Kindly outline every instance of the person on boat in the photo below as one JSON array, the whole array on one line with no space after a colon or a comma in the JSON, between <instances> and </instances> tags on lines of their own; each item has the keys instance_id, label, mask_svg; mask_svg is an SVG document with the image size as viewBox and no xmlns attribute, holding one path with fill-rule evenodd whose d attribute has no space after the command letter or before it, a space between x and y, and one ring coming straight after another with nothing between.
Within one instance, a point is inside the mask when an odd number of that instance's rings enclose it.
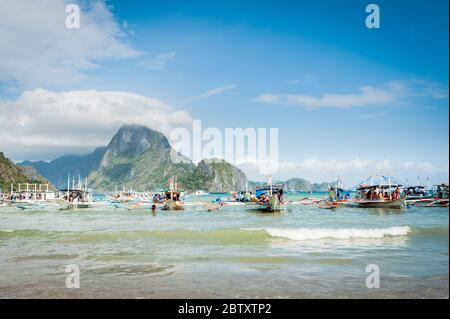
<instances>
[{"instance_id":1,"label":"person on boat","mask_svg":"<svg viewBox=\"0 0 450 319\"><path fill-rule=\"evenodd\" d=\"M373 199L375 200L379 199L380 190L378 189L376 189L373 194Z\"/></svg>"},{"instance_id":2,"label":"person on boat","mask_svg":"<svg viewBox=\"0 0 450 319\"><path fill-rule=\"evenodd\" d=\"M260 195L260 197L259 202L263 204L266 204L268 201L269 200L267 195L264 193Z\"/></svg>"},{"instance_id":3,"label":"person on boat","mask_svg":"<svg viewBox=\"0 0 450 319\"><path fill-rule=\"evenodd\" d=\"M336 195L334 187L331 187L329 191L329 201L333 202L336 201Z\"/></svg>"},{"instance_id":4,"label":"person on boat","mask_svg":"<svg viewBox=\"0 0 450 319\"><path fill-rule=\"evenodd\" d=\"M397 185L397 187L393 193L393 200L396 200L400 198L400 189Z\"/></svg>"},{"instance_id":5,"label":"person on boat","mask_svg":"<svg viewBox=\"0 0 450 319\"><path fill-rule=\"evenodd\" d=\"M278 198L280 203L284 202L283 201L283 189L279 189L278 194Z\"/></svg>"}]
</instances>

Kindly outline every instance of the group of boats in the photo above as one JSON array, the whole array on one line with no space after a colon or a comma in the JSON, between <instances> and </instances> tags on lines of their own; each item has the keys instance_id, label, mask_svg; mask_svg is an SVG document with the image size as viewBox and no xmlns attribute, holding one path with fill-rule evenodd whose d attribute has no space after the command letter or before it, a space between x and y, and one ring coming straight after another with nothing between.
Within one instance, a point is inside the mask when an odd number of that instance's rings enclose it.
<instances>
[{"instance_id":1,"label":"group of boats","mask_svg":"<svg viewBox=\"0 0 450 319\"><path fill-rule=\"evenodd\" d=\"M92 192L87 186L87 181L79 180L78 183L68 181L67 187L56 191L51 190L48 184L24 184L12 185L9 193L0 193L0 206L14 206L20 209L41 209L52 207L61 210L85 209L97 206L107 206L130 210L140 208L148 208L154 212L158 209L169 211L183 211L187 205L204 205L208 211L214 211L228 205L243 205L262 212L281 212L291 205L314 205L323 209L335 209L343 206L350 207L400 209L409 206L440 207L449 207L449 186L445 184L437 185L433 187L420 185L407 185L389 176L372 176L350 189L345 189L339 178L333 185L329 187L328 198L319 197L306 197L299 200L293 200L287 201L285 197L285 185L273 183L269 178L269 183L261 185L250 191L236 192L230 194L219 196L214 201L206 202L185 201L182 199L191 196L203 196L208 194L203 191L188 194L179 190L175 176L169 180L167 189L154 192L139 192L128 190L117 191L93 197Z\"/></svg>"},{"instance_id":2,"label":"group of boats","mask_svg":"<svg viewBox=\"0 0 450 319\"><path fill-rule=\"evenodd\" d=\"M14 206L22 210L29 209L36 209L50 207L56 207L63 210L89 208L92 204L92 194L87 187L87 183L83 184L82 185L81 180L76 185L74 181L72 187L68 184L67 188L56 190L52 190L49 184L40 184L36 183L32 184L28 183L19 183L16 185L12 184L9 193L0 192L0 206Z\"/></svg>"},{"instance_id":3,"label":"group of boats","mask_svg":"<svg viewBox=\"0 0 450 319\"><path fill-rule=\"evenodd\" d=\"M329 198L321 208L336 208L341 205L350 206L354 206L362 208L378 208L399 209L411 206L438 207L449 207L449 187L447 184L435 185L434 187L419 185L406 185L398 180L389 176L371 176L350 190L344 190L338 182L332 187L330 187Z\"/></svg>"}]
</instances>

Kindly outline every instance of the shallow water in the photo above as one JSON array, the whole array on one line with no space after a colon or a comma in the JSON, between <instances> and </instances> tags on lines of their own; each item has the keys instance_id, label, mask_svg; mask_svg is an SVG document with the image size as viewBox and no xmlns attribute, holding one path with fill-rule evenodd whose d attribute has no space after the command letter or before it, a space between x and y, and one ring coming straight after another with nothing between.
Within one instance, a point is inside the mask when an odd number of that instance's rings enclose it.
<instances>
[{"instance_id":1,"label":"shallow water","mask_svg":"<svg viewBox=\"0 0 450 319\"><path fill-rule=\"evenodd\" d=\"M324 210L313 206L291 205L282 214L261 214L245 206L227 206L210 213L206 207L192 202L211 202L214 196L190 198L184 212L159 212L153 217L148 207L130 210L105 206L76 211L38 210L19 210L15 208L0 207L0 298L53 298L58 297L129 298L248 298L448 298L449 241L448 228L449 221L448 208L410 208L402 210L384 210L349 208L342 207L336 210ZM66 278L65 267L74 263L80 267L80 289L68 289L65 285ZM380 270L380 289L366 289L366 266L370 264L377 264Z\"/></svg>"}]
</instances>

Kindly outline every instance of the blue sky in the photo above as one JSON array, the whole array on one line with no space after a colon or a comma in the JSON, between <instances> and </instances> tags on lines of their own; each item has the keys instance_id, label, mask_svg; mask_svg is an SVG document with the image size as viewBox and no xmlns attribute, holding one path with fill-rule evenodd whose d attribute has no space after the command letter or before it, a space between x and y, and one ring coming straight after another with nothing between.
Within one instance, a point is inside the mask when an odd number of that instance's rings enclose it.
<instances>
[{"instance_id":1,"label":"blue sky","mask_svg":"<svg viewBox=\"0 0 450 319\"><path fill-rule=\"evenodd\" d=\"M156 99L185 112L193 119L201 119L204 127L277 127L279 131L279 157L286 169L279 172L279 178L302 176L315 181L332 180L339 176L348 177L349 183L356 181L371 173L388 172L403 178L431 177L434 182L448 181L449 141L448 98L448 1L374 1L381 9L381 29L365 28L365 8L369 1L247 1L107 1L105 7L121 35L113 34L129 51L118 51L110 58L105 53L84 57L97 65L88 69L79 63L74 72L79 74L69 81L26 81L16 73L0 78L0 101L16 103L23 92L44 89L54 93L81 90L126 92ZM64 147L40 147L41 153L35 147L28 153L6 145L15 160L27 157L48 159L66 151L85 152L92 145L72 145ZM256 173L248 171L252 178L258 178ZM91 3L87 1L84 6L89 10Z\"/></svg>"}]
</instances>

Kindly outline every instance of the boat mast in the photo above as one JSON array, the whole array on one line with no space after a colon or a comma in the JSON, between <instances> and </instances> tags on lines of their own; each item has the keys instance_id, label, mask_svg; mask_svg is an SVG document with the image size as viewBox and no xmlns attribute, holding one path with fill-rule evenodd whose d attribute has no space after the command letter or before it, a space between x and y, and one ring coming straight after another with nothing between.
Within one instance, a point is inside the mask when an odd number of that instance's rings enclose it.
<instances>
[{"instance_id":1,"label":"boat mast","mask_svg":"<svg viewBox=\"0 0 450 319\"><path fill-rule=\"evenodd\" d=\"M392 199L391 183L391 181L390 172L388 176L389 194L389 198Z\"/></svg>"},{"instance_id":2,"label":"boat mast","mask_svg":"<svg viewBox=\"0 0 450 319\"><path fill-rule=\"evenodd\" d=\"M67 189L67 200L69 200L70 188L70 173L68 174Z\"/></svg>"},{"instance_id":3,"label":"boat mast","mask_svg":"<svg viewBox=\"0 0 450 319\"><path fill-rule=\"evenodd\" d=\"M273 188L272 176L273 175L269 174L269 194L270 198L272 196Z\"/></svg>"}]
</instances>

